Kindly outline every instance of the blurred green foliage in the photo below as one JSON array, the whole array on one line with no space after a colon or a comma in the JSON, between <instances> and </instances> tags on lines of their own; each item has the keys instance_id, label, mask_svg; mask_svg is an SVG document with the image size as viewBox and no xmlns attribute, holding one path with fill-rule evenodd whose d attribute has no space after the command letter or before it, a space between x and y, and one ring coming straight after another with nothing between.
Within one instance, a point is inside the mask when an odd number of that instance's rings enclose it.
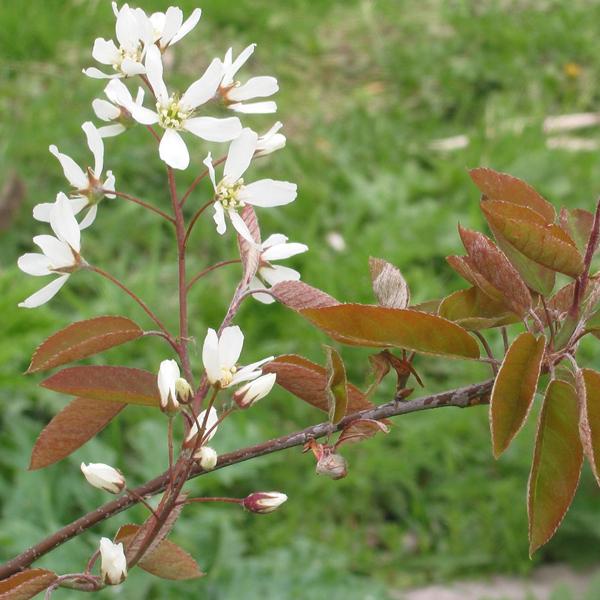
<instances>
[{"instance_id":1,"label":"blurred green foliage","mask_svg":"<svg viewBox=\"0 0 600 600\"><path fill-rule=\"evenodd\" d=\"M198 75L211 57L256 41L260 47L245 72L279 76L279 118L284 121L289 147L255 166L257 174L299 182L300 196L292 206L260 213L263 236L276 231L308 244L312 251L291 261L306 281L344 300L371 301L367 256L381 256L400 267L411 286L415 302L438 297L462 285L443 260L447 254L461 252L455 223L480 228L476 194L465 169L484 164L525 178L556 204L591 208L600 188L599 153L549 150L540 124L546 115L597 110L600 90L599 4L583 0L457 1L357 0L239 0L235 3L205 0L202 24L172 52L174 83L183 86ZM576 500L557 537L530 562L527 556L525 493L533 431L531 423L499 462L491 460L486 409L434 411L398 419L390 435L345 451L351 467L348 479L337 482L316 478L312 459L297 449L215 473L189 485L195 493L240 495L265 488L285 491L291 498L282 510L265 518L247 515L228 507L190 507L172 537L195 556L208 574L204 580L179 584L160 582L135 570L121 595L130 599L200 597L210 599L243 598L379 599L410 584L497 572L525 574L538 562L566 561L575 566L595 564L600 558L599 491L586 470ZM145 324L144 316L119 291L88 273L77 274L50 305L29 312L15 306L41 283L20 273L14 264L19 254L32 248L30 238L45 229L29 217L34 203L51 200L66 184L47 146L52 143L82 163L89 159L80 124L93 117L90 100L101 95L103 84L83 77L81 69L92 64L90 50L95 36L113 37L113 17L108 0L33 0L0 3L0 182L17 176L27 188L14 220L2 222L0 265L0 424L0 559L7 559L55 529L105 500L102 493L85 485L77 467L81 461L107 462L121 468L135 485L166 467L164 418L132 407L96 439L65 461L38 473L25 471L36 434L67 400L37 387L40 376L22 377L32 350L46 336L73 320L104 314L127 314ZM168 228L133 205L108 200L84 238L83 255L123 279L174 325L177 320L173 247ZM323 363L323 336L280 306L266 307L248 301L237 319L247 336L244 361L293 351ZM321 415L280 391L223 426L213 444L221 453L320 421ZM107 143L106 165L116 173L118 188L167 207L164 169L145 130L133 130ZM198 348L207 327L219 325L238 272L230 266L213 274L192 293L191 323ZM38 563L66 572L82 566L102 535L112 535L120 523L142 521L145 509L137 507L62 547ZM421 358L417 364L430 392L488 377L481 365ZM210 217L199 225L191 243L191 271L236 254L233 236L217 237ZM168 353L159 339L144 339L90 359L89 363L122 364L155 370ZM360 385L368 382L367 351L343 348L351 380ZM433 139L467 133L470 146L455 152L434 152L428 146ZM262 132L273 123L268 117L248 117L245 122ZM346 250L336 251L326 242L332 231L344 237ZM210 193L206 185L190 199L190 210L204 202ZM140 1L146 11L166 8L166 1ZM180 190L196 175L193 168L178 177ZM589 365L599 358L592 343L584 348ZM206 149L196 145L195 164L198 170ZM597 129L577 134L598 142ZM388 382L378 399L386 401L392 392ZM196 3L180 1L187 14ZM193 364L200 371L197 347Z\"/></svg>"}]
</instances>

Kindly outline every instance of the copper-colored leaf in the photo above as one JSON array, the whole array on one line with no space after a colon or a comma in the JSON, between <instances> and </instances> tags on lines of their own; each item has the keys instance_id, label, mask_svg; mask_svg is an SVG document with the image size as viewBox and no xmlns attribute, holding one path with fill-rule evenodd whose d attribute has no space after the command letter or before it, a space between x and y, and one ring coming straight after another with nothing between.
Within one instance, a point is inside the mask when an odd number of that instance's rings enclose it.
<instances>
[{"instance_id":1,"label":"copper-colored leaf","mask_svg":"<svg viewBox=\"0 0 600 600\"><path fill-rule=\"evenodd\" d=\"M79 366L65 369L51 376L41 383L42 386L55 391L71 395L84 397L93 400L105 401L152 406L159 406L160 402L155 374L135 368L103 366Z\"/></svg>"},{"instance_id":2,"label":"copper-colored leaf","mask_svg":"<svg viewBox=\"0 0 600 600\"><path fill-rule=\"evenodd\" d=\"M46 589L57 579L57 575L50 571L43 569L29 569L15 574L5 579L0 581L0 600L29 600Z\"/></svg>"},{"instance_id":3,"label":"copper-colored leaf","mask_svg":"<svg viewBox=\"0 0 600 600\"><path fill-rule=\"evenodd\" d=\"M530 259L552 270L574 277L580 275L583 270L583 259L572 240L558 225L541 225L525 218L515 218L499 212L493 207L491 202L485 202L481 205L484 213L490 224L499 231L502 236L520 252Z\"/></svg>"},{"instance_id":4,"label":"copper-colored leaf","mask_svg":"<svg viewBox=\"0 0 600 600\"><path fill-rule=\"evenodd\" d=\"M337 350L329 346L325 346L327 354L326 370L327 374L327 384L326 389L329 401L329 418L331 423L336 424L345 416L348 403L348 397L347 380L345 366L341 357Z\"/></svg>"},{"instance_id":5,"label":"copper-colored leaf","mask_svg":"<svg viewBox=\"0 0 600 600\"><path fill-rule=\"evenodd\" d=\"M504 254L491 240L481 233L464 228L459 225L459 232L466 250L476 270L498 290L502 293L502 300L512 311L521 316L528 313L532 305L532 298L529 290L517 271Z\"/></svg>"},{"instance_id":6,"label":"copper-colored leaf","mask_svg":"<svg viewBox=\"0 0 600 600\"><path fill-rule=\"evenodd\" d=\"M117 316L103 316L74 323L51 336L39 346L33 356L27 372L31 373L49 369L93 355L142 336L144 332L139 326L128 318Z\"/></svg>"},{"instance_id":7,"label":"copper-colored leaf","mask_svg":"<svg viewBox=\"0 0 600 600\"><path fill-rule=\"evenodd\" d=\"M584 254L586 250L588 241L593 227L594 215L589 211L581 209L569 209L563 208L560 212L559 222L561 226L574 241L580 252Z\"/></svg>"},{"instance_id":8,"label":"copper-colored leaf","mask_svg":"<svg viewBox=\"0 0 600 600\"><path fill-rule=\"evenodd\" d=\"M507 310L506 306L500 302L496 302L477 288L473 287L458 291L446 297L439 306L439 316L454 322L468 330L475 331L512 324L521 321L517 315Z\"/></svg>"},{"instance_id":9,"label":"copper-colored leaf","mask_svg":"<svg viewBox=\"0 0 600 600\"><path fill-rule=\"evenodd\" d=\"M576 373L576 379L579 374L583 379L584 389L578 385L578 392L580 403L580 429L582 442L585 453L590 463L595 476L600 485L600 373L594 370L588 369L583 369L578 373Z\"/></svg>"},{"instance_id":10,"label":"copper-colored leaf","mask_svg":"<svg viewBox=\"0 0 600 600\"><path fill-rule=\"evenodd\" d=\"M578 430L579 412L576 392L574 388L564 381L554 380L549 384L539 418L534 454L528 487L528 505L530 556L552 537L562 521L574 497L579 480L583 459L583 452Z\"/></svg>"},{"instance_id":11,"label":"copper-colored leaf","mask_svg":"<svg viewBox=\"0 0 600 600\"><path fill-rule=\"evenodd\" d=\"M503 302L503 293L495 287L484 277L479 272L475 266L471 258L467 256L447 256L446 261L458 274L475 287L479 289L495 302Z\"/></svg>"},{"instance_id":12,"label":"copper-colored leaf","mask_svg":"<svg viewBox=\"0 0 600 600\"><path fill-rule=\"evenodd\" d=\"M126 405L115 402L105 402L83 398L76 398L55 416L39 435L32 451L29 469L33 470L43 468L64 458L79 448L103 429Z\"/></svg>"},{"instance_id":13,"label":"copper-colored leaf","mask_svg":"<svg viewBox=\"0 0 600 600\"><path fill-rule=\"evenodd\" d=\"M328 396L326 391L327 381L327 372L325 368L303 357L296 355L281 355L263 367L263 372L267 373L271 372L277 374L276 383L294 395L311 405L327 413L329 408ZM367 400L365 395L352 384L347 384L348 400L346 414L351 414L370 408L374 405Z\"/></svg>"},{"instance_id":14,"label":"copper-colored leaf","mask_svg":"<svg viewBox=\"0 0 600 600\"><path fill-rule=\"evenodd\" d=\"M543 217L546 223L553 223L555 219L555 208L546 200L531 186L525 182L510 175L487 168L477 168L470 171L470 175L474 183L487 198L511 203L529 208L535 211Z\"/></svg>"},{"instance_id":15,"label":"copper-colored leaf","mask_svg":"<svg viewBox=\"0 0 600 600\"><path fill-rule=\"evenodd\" d=\"M368 305L354 304L340 304L322 308L301 310L301 314L334 339L345 344L372 347L397 347L424 353L456 357L479 358L479 349L477 344L467 331L452 322L437 316L409 309L398 309Z\"/></svg>"},{"instance_id":16,"label":"copper-colored leaf","mask_svg":"<svg viewBox=\"0 0 600 600\"><path fill-rule=\"evenodd\" d=\"M395 308L406 308L410 302L410 293L408 285L401 273L399 269L383 259L370 257L369 264L373 290L377 298L380 305Z\"/></svg>"},{"instance_id":17,"label":"copper-colored leaf","mask_svg":"<svg viewBox=\"0 0 600 600\"><path fill-rule=\"evenodd\" d=\"M385 423L371 419L357 419L344 428L335 445L336 450L343 444L356 443L368 439L381 432L386 434L389 433L389 429Z\"/></svg>"},{"instance_id":18,"label":"copper-colored leaf","mask_svg":"<svg viewBox=\"0 0 600 600\"><path fill-rule=\"evenodd\" d=\"M340 303L336 299L322 291L300 281L285 281L277 284L271 288L270 292L279 302L294 310L301 310L307 308L314 308L335 305Z\"/></svg>"},{"instance_id":19,"label":"copper-colored leaf","mask_svg":"<svg viewBox=\"0 0 600 600\"><path fill-rule=\"evenodd\" d=\"M251 205L246 205L241 212L241 216L248 228L252 237L255 241L255 245L250 244L245 238L238 234L238 244L240 256L243 267L243 278L241 283L242 287L246 287L251 281L256 274L260 265L260 251L261 237L259 225L254 209Z\"/></svg>"},{"instance_id":20,"label":"copper-colored leaf","mask_svg":"<svg viewBox=\"0 0 600 600\"><path fill-rule=\"evenodd\" d=\"M138 564L140 568L160 578L172 580L184 580L198 578L205 575L201 570L191 555L176 544L163 538L155 548L148 552ZM139 525L124 525L119 530L115 538L115 542L123 542L126 549L140 529Z\"/></svg>"},{"instance_id":21,"label":"copper-colored leaf","mask_svg":"<svg viewBox=\"0 0 600 600\"><path fill-rule=\"evenodd\" d=\"M528 332L524 332L513 341L503 361L493 386L490 402L490 420L493 454L497 458L506 450L512 440L524 424L529 413L534 397L540 373L546 339L542 336L536 339L534 335Z\"/></svg>"}]
</instances>

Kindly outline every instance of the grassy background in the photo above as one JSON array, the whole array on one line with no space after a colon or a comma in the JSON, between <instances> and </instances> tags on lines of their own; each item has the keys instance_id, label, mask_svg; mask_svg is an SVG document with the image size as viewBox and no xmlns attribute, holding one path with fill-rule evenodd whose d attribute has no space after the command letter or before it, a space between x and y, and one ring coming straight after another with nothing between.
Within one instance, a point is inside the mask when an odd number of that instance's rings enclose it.
<instances>
[{"instance_id":1,"label":"grassy background","mask_svg":"<svg viewBox=\"0 0 600 600\"><path fill-rule=\"evenodd\" d=\"M463 286L445 264L444 256L461 251L455 225L481 226L476 193L465 172L468 167L486 165L524 177L558 205L591 207L600 187L599 152L549 151L540 126L545 115L595 110L598 105L600 4L584 1L523 0L510 2L368 0L239 0L235 4L206 0L201 25L171 53L180 86L195 78L211 57L256 41L260 47L245 73L278 75L282 89L278 99L289 148L256 165L255 174L299 182L299 200L289 207L260 212L263 236L276 231L308 244L312 252L291 261L309 282L344 300L371 301L367 262L369 254L384 257L402 268L417 302L436 297ZM244 598L380 599L409 585L498 572L525 574L538 562L565 561L575 566L595 565L600 558L599 491L586 470L577 499L557 537L530 562L527 556L525 494L533 429L528 427L501 461L492 461L485 409L413 415L399 420L389 436L347 450L351 475L337 483L315 477L312 459L296 450L215 473L189 486L197 494L241 495L257 489L279 489L291 496L283 511L259 519L225 507L190 508L172 537L192 553L209 573L203 581L172 585L133 571L122 598ZM4 216L0 241L0 426L0 559L8 559L49 532L105 500L103 494L84 485L77 464L93 460L118 465L135 485L165 468L164 419L131 407L96 440L68 459L41 472L25 472L32 443L44 424L66 403L64 398L36 387L40 377L23 377L31 352L44 337L73 320L104 314L128 314L145 324L144 316L113 288L88 273L77 274L51 304L34 311L18 310L15 304L37 288L40 281L22 275L15 266L17 255L31 248L30 237L44 229L29 217L34 203L51 200L66 183L47 147L51 142L83 164L88 158L79 124L93 117L90 100L101 95L102 83L84 78L79 70L92 64L90 50L95 36L112 36L113 19L108 0L34 0L0 3L0 182L18 176L27 190L11 222ZM93 228L84 237L84 256L125 280L172 324L176 322L175 270L168 229L132 205L106 201ZM247 337L244 360L295 351L321 362L323 337L285 309L248 302L238 317ZM321 416L280 391L222 428L214 444L220 453L316 422ZM144 131L134 130L107 143L107 167L114 170L119 188L166 207L168 202L162 166ZM219 324L237 275L235 267L215 273L194 291L191 313L193 333L201 343L205 328ZM137 507L53 553L38 564L68 572L81 567L102 534L111 535L119 524L144 519L144 511ZM487 371L467 363L432 360L418 362L430 391L485 378ZM89 360L93 363L129 365L154 370L166 355L160 340L146 339ZM208 218L196 230L190 251L192 270L236 253L232 236L218 239ZM471 138L469 147L451 154L431 151L430 140L465 133ZM366 351L342 349L354 383L367 382ZM347 250L336 251L326 241L332 231L346 240ZM273 122L266 116L244 121L262 132ZM167 7L167 1L146 0L140 4L148 11ZM205 185L189 202L199 207L209 192ZM179 178L181 189L195 174L192 168ZM593 347L585 349L589 361L599 359ZM0 201L9 206L14 195L5 193ZM195 164L206 152L198 143ZM181 0L187 14L195 3ZM581 135L598 140L596 129Z\"/></svg>"}]
</instances>

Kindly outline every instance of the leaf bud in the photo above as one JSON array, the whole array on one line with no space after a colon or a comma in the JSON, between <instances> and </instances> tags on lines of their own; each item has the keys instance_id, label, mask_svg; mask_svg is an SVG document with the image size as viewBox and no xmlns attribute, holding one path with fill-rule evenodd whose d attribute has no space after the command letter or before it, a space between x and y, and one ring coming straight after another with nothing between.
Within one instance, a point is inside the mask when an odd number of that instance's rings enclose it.
<instances>
[{"instance_id":1,"label":"leaf bud","mask_svg":"<svg viewBox=\"0 0 600 600\"><path fill-rule=\"evenodd\" d=\"M258 514L266 514L274 511L286 501L287 501L287 495L277 492L255 492L246 497L243 501L243 507L249 511Z\"/></svg>"},{"instance_id":2,"label":"leaf bud","mask_svg":"<svg viewBox=\"0 0 600 600\"><path fill-rule=\"evenodd\" d=\"M334 453L325 453L318 461L316 467L316 474L323 475L335 480L343 478L347 475L347 462L342 455Z\"/></svg>"}]
</instances>

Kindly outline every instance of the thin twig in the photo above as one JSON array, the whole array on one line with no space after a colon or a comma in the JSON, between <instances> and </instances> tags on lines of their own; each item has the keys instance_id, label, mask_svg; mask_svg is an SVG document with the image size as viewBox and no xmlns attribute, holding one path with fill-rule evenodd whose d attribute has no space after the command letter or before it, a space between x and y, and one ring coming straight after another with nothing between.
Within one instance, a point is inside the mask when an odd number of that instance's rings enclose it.
<instances>
[{"instance_id":1,"label":"thin twig","mask_svg":"<svg viewBox=\"0 0 600 600\"><path fill-rule=\"evenodd\" d=\"M184 206L188 198L197 186L205 177L209 175L209 170L207 169L196 177L188 189L183 196L181 200L180 205L182 207ZM223 163L227 158L227 156L224 156L213 162L213 168Z\"/></svg>"},{"instance_id":2,"label":"thin twig","mask_svg":"<svg viewBox=\"0 0 600 600\"><path fill-rule=\"evenodd\" d=\"M497 362L486 338L478 331L473 331L476 337L478 338L482 345L491 362L489 363L491 367L493 376L497 375L498 371Z\"/></svg>"},{"instance_id":3,"label":"thin twig","mask_svg":"<svg viewBox=\"0 0 600 600\"><path fill-rule=\"evenodd\" d=\"M115 191L113 192L109 192L119 197L128 200L137 204L157 214L174 225L175 220L165 212L142 200L138 198L122 192Z\"/></svg>"},{"instance_id":4,"label":"thin twig","mask_svg":"<svg viewBox=\"0 0 600 600\"><path fill-rule=\"evenodd\" d=\"M218 262L211 266L206 268L190 279L188 283L187 288L188 292L196 282L209 273L224 266L232 264L240 264L242 259L234 259Z\"/></svg>"},{"instance_id":5,"label":"thin twig","mask_svg":"<svg viewBox=\"0 0 600 600\"><path fill-rule=\"evenodd\" d=\"M186 247L193 228L197 221L206 209L214 203L214 199L211 199L201 206L192 218L189 224L185 233L183 245Z\"/></svg>"}]
</instances>

